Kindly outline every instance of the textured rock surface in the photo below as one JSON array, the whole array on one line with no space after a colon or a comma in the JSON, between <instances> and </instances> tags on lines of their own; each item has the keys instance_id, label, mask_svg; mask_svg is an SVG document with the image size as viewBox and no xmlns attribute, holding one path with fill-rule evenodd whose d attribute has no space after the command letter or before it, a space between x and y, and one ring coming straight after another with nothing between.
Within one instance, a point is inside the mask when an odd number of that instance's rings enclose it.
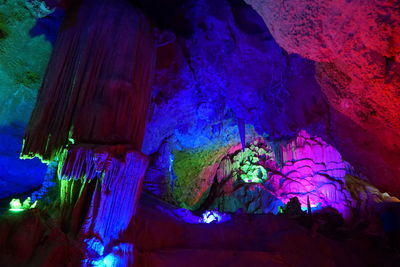
<instances>
[{"instance_id":1,"label":"textured rock surface","mask_svg":"<svg viewBox=\"0 0 400 267\"><path fill-rule=\"evenodd\" d=\"M51 50L51 44L45 41L43 36L32 38L29 34L30 29L35 25L35 18L25 6L25 1L21 0L15 1L7 1L0 3L0 31L6 29L9 34L0 38L0 120L0 125L5 125L16 121L24 124L28 121L31 112L35 103L36 97L46 66Z\"/></svg>"},{"instance_id":2,"label":"textured rock surface","mask_svg":"<svg viewBox=\"0 0 400 267\"><path fill-rule=\"evenodd\" d=\"M184 13L192 14L191 19L192 25L190 38L181 36L176 29L176 41L159 48L157 54L157 72L148 119L143 151L153 157L149 167L151 171L146 174L144 189L158 194L165 189L166 185L175 181L166 181L163 176L171 177L171 162L177 163L182 157L174 161L174 154L192 156L203 155L240 142L237 120L242 118L246 124L247 141L259 133L279 140L296 135L300 129L305 128L324 134L328 133L329 107L315 79L314 67L313 63L295 55L289 55L276 44L262 20L251 7L239 1L213 1L201 0ZM193 173L192 168L184 170L188 177ZM207 163L194 158L201 166L206 167Z\"/></svg>"},{"instance_id":3,"label":"textured rock surface","mask_svg":"<svg viewBox=\"0 0 400 267\"><path fill-rule=\"evenodd\" d=\"M1 1L0 6L0 200L15 194L27 192L39 187L43 180L46 167L38 161L24 161L19 159L19 154L21 150L24 127L28 120L35 103L36 97L51 50L51 46L41 35L32 39L28 32L35 24L35 18L25 6L25 1L16 0L14 1Z\"/></svg>"},{"instance_id":4,"label":"textured rock surface","mask_svg":"<svg viewBox=\"0 0 400 267\"><path fill-rule=\"evenodd\" d=\"M182 147L193 148L208 146L212 143L222 145L236 143L239 139L236 123L237 118L242 118L245 123L253 125L257 132L280 138L294 135L302 128L317 128L321 122L327 120L328 107L314 77L314 64L295 55L289 55L276 44L263 22L251 7L240 2L202 0L196 2L192 9L185 11L192 14L193 26L191 38L183 38L177 34L175 42L158 49L157 78L153 90L153 97L144 146L145 153L153 153L166 137L173 136ZM307 93L304 92L303 88L307 88Z\"/></svg>"},{"instance_id":5,"label":"textured rock surface","mask_svg":"<svg viewBox=\"0 0 400 267\"><path fill-rule=\"evenodd\" d=\"M349 53L355 48L374 50L383 56L398 58L400 51L399 26L400 20L397 1L378 0L374 1L334 1L328 0L318 1L314 0L300 1L284 1L280 2L271 0L245 0L250 4L261 14L274 37L288 52L301 54L308 58L320 62L328 62Z\"/></svg>"},{"instance_id":6,"label":"textured rock surface","mask_svg":"<svg viewBox=\"0 0 400 267\"><path fill-rule=\"evenodd\" d=\"M346 235L340 215L330 213L307 216L323 220L324 216L332 216L335 229L323 223L310 232L284 218L268 215L240 214L277 212L279 206L296 195L304 209L309 199L312 208L318 205L334 207L347 216L354 211L370 215L376 204L387 200L397 201L372 186L346 163L339 152L323 140L341 148L340 152L384 188L397 189L388 178L398 171L398 152L394 144L398 123L394 115L398 103L388 101L396 96L398 50L384 38L396 31L393 21L386 30L380 26L393 18L373 16L390 11L391 7L376 4L372 14L366 14L363 1L358 11L355 2L299 1L289 13L285 9L272 10L271 34L255 11L241 1L214 0L186 1L174 0L172 6L186 2L173 10L173 20L163 26L172 32L155 32L157 44L163 44L157 51L157 80L153 88L144 148L152 163L146 176L145 190L164 199L201 212L208 209L236 212L231 222L224 225L189 225L171 216L172 212L163 202L142 206L130 233L122 234L131 218L140 183L132 183L131 173L142 179L147 163L144 156L116 148L134 142L140 149L145 112L136 112L140 122L132 123L131 108L137 106L127 100L137 96L130 93L131 82L136 86L149 76L127 70L135 60L127 60L127 54L118 52L131 50L130 20L122 28L106 26L124 18L115 18L108 8L87 8L82 18L90 20L91 16L103 12L97 28L82 27L75 40L66 34L63 38L80 44L78 49L59 53L71 63L64 73L64 63L57 55L53 63L60 75L48 75L55 88L59 81L68 81L64 88L71 89L63 96L48 94L40 101L54 105L56 112L42 111L44 124L55 131L48 131L39 125L34 131L43 137L42 149L50 136L61 139L60 151L66 146L70 151L65 165L60 167L62 178L96 178L104 176L102 189L92 181L91 188L80 187L80 180L63 181L62 195L74 194L74 190L93 201L87 220L87 236L98 243L119 239L108 244L104 255L97 254L103 264L109 256L131 255L132 245L125 247L118 242L132 243L134 238L138 266L177 266L190 264L200 266L219 264L225 266L262 265L275 266L300 265L331 266L391 264L392 258L382 254L383 244L363 233L365 239L340 243L319 236L316 232L323 228L339 239ZM0 236L0 265L10 266L16 260L25 265L57 266L63 264L78 265L83 252L74 240L72 230L68 237L49 219L30 212L20 222L6 221L0 227L6 234ZM247 142L261 136L271 142L262 148L268 153L256 155L255 168L246 168L234 158L241 154L238 121L246 122ZM73 208L79 220L70 222L77 225L84 219L86 204L83 196ZM4 121L24 116L10 111L24 95L18 92L15 103L3 105L7 110ZM117 53L109 56L114 68L96 53L106 47ZM0 40L4 45L10 36L0 17L0 35L8 37ZM259 183L243 183L242 175L255 176L263 181ZM96 33L101 41L85 48L92 35L86 33ZM64 29L64 34L75 25L77 17L72 16ZM315 78L315 74L332 106L347 116L337 112L330 107ZM362 28L353 25L364 16L369 16ZM262 1L275 5L293 5L287 1ZM275 42L273 35L289 53L298 53L308 58L290 55ZM152 9L157 2L168 6L167 1L144 1ZM88 98L79 96L82 88L94 94ZM378 133L389 124L393 125L393 132ZM97 76L97 66L112 70ZM367 26L376 22L378 26L364 35ZM355 31L349 39L339 35L343 32ZM300 21L292 31L291 17ZM34 102L30 101L15 110L24 109ZM154 57L140 61L146 66ZM23 77L29 80L35 75L24 73ZM25 239L24 234L31 231L36 233ZM362 89L371 89L371 93L360 94ZM79 108L74 104L75 100L85 104ZM283 29L282 33L276 33L276 24ZM114 244L124 251L112 251ZM134 139L131 133L139 129L139 133ZM376 45L371 40L377 37L381 39ZM317 23L306 23L310 18L316 19ZM34 149L27 154L34 156L38 151ZM76 76L82 78L76 88ZM376 108L386 108L387 115ZM148 40L153 39L147 27ZM94 78L105 78L97 84ZM147 82L145 93L151 91ZM75 195L67 200L73 204ZM313 62L308 59L317 61L317 72ZM90 190L97 192L90 198ZM297 15L299 8L306 11ZM286 48L282 42L291 42ZM4 49L11 52L12 45ZM389 92L383 97L381 91Z\"/></svg>"},{"instance_id":7,"label":"textured rock surface","mask_svg":"<svg viewBox=\"0 0 400 267\"><path fill-rule=\"evenodd\" d=\"M353 156L343 145L339 148L359 168L365 168L365 172L374 183L384 189L399 194L400 190L400 185L397 181L400 163L400 156L398 152L400 145L400 98L399 94L400 82L400 17L398 1L332 1L328 0L320 1L312 0L300 1L245 0L254 7L263 18L275 39L288 53L296 53L313 60L317 61L317 72L318 80L331 105L373 135L366 141L369 143L380 142L380 148L374 148L372 143L369 148L361 145L354 148L366 151L373 149L373 153L378 155L384 160L377 166L372 166L369 159L363 160ZM382 170L379 178L374 168Z\"/></svg>"},{"instance_id":8,"label":"textured rock surface","mask_svg":"<svg viewBox=\"0 0 400 267\"><path fill-rule=\"evenodd\" d=\"M260 150L265 152L247 157L252 162L236 167L242 154L240 145L234 146L227 150L209 152L214 156L212 162L200 159L205 165L200 173L190 176L191 183L183 183L179 181L186 179L183 172L176 170L177 179L171 190L176 201L182 206L197 210L217 209L222 212L232 212L241 211L247 213L277 213L279 207L294 197L298 198L303 209L307 209L308 201L313 210L325 207L332 207L339 211L345 218L350 219L361 214L368 216L376 212L377 203L388 201L398 201L398 199L391 199L389 195L381 192L372 186L357 173L353 169L342 157L338 151L319 137L310 136L307 132L301 131L296 138L287 144L281 146L273 151L268 143L257 141L247 147L244 152ZM253 166L267 170L267 180L254 183L248 183L240 177L247 176L246 170ZM183 166L175 165L186 170L190 173L193 167L187 162ZM191 158L202 158L198 155L190 154Z\"/></svg>"}]
</instances>

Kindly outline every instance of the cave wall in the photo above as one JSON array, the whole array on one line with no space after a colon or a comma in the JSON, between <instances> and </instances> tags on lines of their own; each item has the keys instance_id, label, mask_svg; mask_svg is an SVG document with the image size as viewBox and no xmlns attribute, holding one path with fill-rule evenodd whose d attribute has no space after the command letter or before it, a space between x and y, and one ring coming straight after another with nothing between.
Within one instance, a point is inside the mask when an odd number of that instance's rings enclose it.
<instances>
[{"instance_id":1,"label":"cave wall","mask_svg":"<svg viewBox=\"0 0 400 267\"><path fill-rule=\"evenodd\" d=\"M176 3L179 8L174 8L172 3L163 3L174 14L175 21L160 11L164 15L159 17L170 23L156 22L176 36L174 41L158 49L157 77L154 85L144 147L145 154L155 154L167 140L169 150L210 149L238 142L237 119L244 119L249 136L260 134L276 140L288 140L302 128L326 139L339 149L345 158L382 189L395 193L399 158L397 146L396 118L397 97L383 92L396 90L397 64L396 14L394 5L383 1L370 6L363 2L360 9L356 11L354 2L333 4L328 1L298 5L293 9L274 2L250 2L261 15L262 20L251 7L240 1L224 1L217 3L210 1ZM40 18L37 10L25 11L32 22L25 30L14 29L15 25L11 20L10 36L2 40L4 69L8 76L3 79L6 93L12 88L18 93L3 98L2 112L4 125L9 121L21 121L22 128L33 105L35 92L24 88L38 88L50 50L49 44L36 44L38 40L53 39L48 33L54 31L50 28L60 22L45 13L47 22ZM14 41L25 33L26 43L35 48L35 54L11 52L20 51L22 42ZM24 68L26 73L34 70L38 78L25 82L17 80L23 76L27 79L32 75L23 75ZM19 69L12 62L23 61L17 57L24 57L30 61ZM361 27L355 27L359 18L365 18L366 23ZM29 30L36 27L37 37L29 37ZM22 3L13 3L13 8L24 5ZM151 10L151 2L142 8ZM37 49L47 50L47 57ZM388 99L377 101L379 95ZM384 111L374 115L380 107ZM364 111L363 106L374 110ZM306 31L319 33L314 36ZM38 18L35 26L32 18ZM365 10L375 11L368 15ZM356 112L365 119L357 118ZM180 20L188 23L181 26ZM354 54L350 55L354 50L361 50ZM346 112L344 106L353 111ZM375 57L367 56L374 52ZM373 28L367 30L367 24ZM366 88L362 94L360 88Z\"/></svg>"},{"instance_id":2,"label":"cave wall","mask_svg":"<svg viewBox=\"0 0 400 267\"><path fill-rule=\"evenodd\" d=\"M292 1L270 1L246 0L262 17L275 39L287 52L298 54L316 62L317 79L330 104L335 110L334 118L333 141L346 158L369 178L374 184L387 191L399 195L400 189L398 179L400 156L399 150L400 102L399 92L400 84L400 47L399 34L400 17L398 1Z\"/></svg>"},{"instance_id":3,"label":"cave wall","mask_svg":"<svg viewBox=\"0 0 400 267\"><path fill-rule=\"evenodd\" d=\"M240 142L237 121L242 119L246 124L247 141L260 135L278 143L290 140L302 129L322 138L338 148L343 157L381 189L396 194L399 153L397 147L397 106L396 102L398 54L396 33L397 18L394 5L383 1L368 5L364 1L358 11L354 2L342 2L334 4L328 1L304 3L293 8L295 3L282 5L274 2L249 2L255 9L241 1L223 1L217 2L202 0L160 4L172 13L151 10L155 3L138 2L159 29L155 34L156 38L166 33L169 40L157 49L157 74L153 89L144 142L143 151L151 157L150 169L146 176L148 189L160 193L175 175L171 168L174 155L193 155L197 153L208 153ZM1 40L5 69L9 74L3 79L5 85L13 83L3 92L10 92L11 86L21 86L12 97L5 95L2 107L5 125L10 121L23 121L17 127L22 128L32 107L35 91L26 88L37 88L41 80L19 81L18 77L32 77L13 66L11 62L30 59L29 64L38 61L36 65L42 68L24 66L28 72L35 70L41 78L47 58L42 52L31 55L27 53L12 57L13 52L23 48L12 45L13 40L24 33L32 48L50 51L49 45L38 45L38 40L54 40L54 26L59 24L58 13L40 14L41 10L32 7L26 15L32 22L21 31L11 20L10 36ZM367 23L361 27L354 27L362 17ZM23 5L23 1L13 3L13 8ZM207 165L203 161L197 168L201 169ZM18 111L7 115L13 109ZM32 17L37 19L35 26ZM372 10L371 15L365 10Z\"/></svg>"},{"instance_id":4,"label":"cave wall","mask_svg":"<svg viewBox=\"0 0 400 267\"><path fill-rule=\"evenodd\" d=\"M178 128L175 133L185 146L198 147L205 144L207 140L200 141L209 126L213 126L227 118L244 119L245 123L253 125L257 132L277 139L294 136L301 128L317 129L328 120L328 105L316 82L313 62L294 55L289 55L279 47L262 21L251 7L239 1L197 1L190 9L185 11L192 15L192 32L190 37L183 37L176 33L176 41L158 49L157 75L153 91L153 99L147 129L147 138L144 145L146 153L152 153L166 136L173 134L173 128ZM183 141L184 135L190 135L191 143ZM216 135L212 135L214 143Z\"/></svg>"},{"instance_id":5,"label":"cave wall","mask_svg":"<svg viewBox=\"0 0 400 267\"><path fill-rule=\"evenodd\" d=\"M190 37L180 35L172 26L169 30L176 34L176 41L158 49L157 73L146 133L144 151L153 157L145 182L145 189L161 196L171 184L184 187L189 199L193 198L191 189L197 190L200 186L189 177L197 176L201 170L216 162L215 153L239 142L237 120L243 118L247 126L247 141L257 136L262 136L279 144L293 139L301 129L306 129L311 135L319 137L338 149L342 157L384 192L397 194L398 150L389 149L384 143L390 141L384 131L378 136L336 108L331 102L331 98L326 93L320 78L319 62L315 62L316 58L305 59L295 54L284 46L280 46L251 7L240 1L219 2L218 4L211 1L198 1L184 12L191 15L191 24ZM173 172L173 160L181 161L185 157L190 160L177 170L178 174ZM183 177L181 181L175 184L177 175ZM212 14L207 17L201 14Z\"/></svg>"},{"instance_id":6,"label":"cave wall","mask_svg":"<svg viewBox=\"0 0 400 267\"><path fill-rule=\"evenodd\" d=\"M36 9L26 5L26 1L17 0L15 1L1 1L0 6L0 152L0 199L8 198L12 195L23 193L40 187L46 171L46 166L38 160L22 161L19 157L25 127L28 121L35 103L37 94L45 71L52 48L50 43L46 40L45 36L38 34L33 37L30 30L36 27L39 34L50 23L38 25L38 21L43 14L38 14ZM51 21L52 26L58 24Z\"/></svg>"},{"instance_id":7,"label":"cave wall","mask_svg":"<svg viewBox=\"0 0 400 267\"><path fill-rule=\"evenodd\" d=\"M200 170L211 163L213 152L239 143L238 119L242 119L246 125L246 133L248 142L257 136L263 136L275 141L282 142L295 136L300 129L306 129L321 136L328 136L330 127L330 108L315 78L314 63L299 56L287 54L275 41L261 19L251 7L240 1L206 1L199 1L182 11L190 15L188 26L192 25L188 35L181 34L181 29L172 27L166 29L176 35L175 41L159 48L157 52L157 72L152 95L143 150L152 157L144 187L157 194L161 192L169 181L162 177L174 177L171 168L174 156L196 157L197 153L211 156L209 160L193 162L192 167ZM187 178L195 172L188 167L181 172L187 172Z\"/></svg>"}]
</instances>

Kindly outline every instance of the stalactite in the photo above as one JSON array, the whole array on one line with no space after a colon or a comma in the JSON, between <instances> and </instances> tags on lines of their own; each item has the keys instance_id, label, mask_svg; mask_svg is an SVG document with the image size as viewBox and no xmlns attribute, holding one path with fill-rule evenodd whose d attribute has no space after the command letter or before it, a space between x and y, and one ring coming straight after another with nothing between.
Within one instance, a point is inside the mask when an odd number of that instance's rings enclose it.
<instances>
[{"instance_id":1,"label":"stalactite","mask_svg":"<svg viewBox=\"0 0 400 267\"><path fill-rule=\"evenodd\" d=\"M144 175L148 165L148 160L146 156L137 152L129 152L124 161L113 158L110 162L109 166L103 174L102 186L96 188L92 198L91 203L82 232L83 237L95 236L100 237L102 242L107 245L113 240L117 240L129 224L135 212L136 206L143 180Z\"/></svg>"},{"instance_id":2,"label":"stalactite","mask_svg":"<svg viewBox=\"0 0 400 267\"><path fill-rule=\"evenodd\" d=\"M63 217L69 232L75 232L86 217L85 222L81 232L82 238L88 238L92 236L99 237L102 243L106 245L112 240L118 239L119 235L125 230L134 215L136 203L139 195L144 175L148 165L148 157L131 149L132 147L120 145L116 146L78 145L70 148L59 171L59 175L62 179L61 196L64 214ZM80 202L89 202L87 209L80 204ZM124 159L116 156L118 154L125 154ZM92 189L92 194L86 193ZM85 201L81 200L90 197Z\"/></svg>"},{"instance_id":3,"label":"stalactite","mask_svg":"<svg viewBox=\"0 0 400 267\"><path fill-rule=\"evenodd\" d=\"M109 0L85 0L76 14L67 14L55 46L39 96L24 138L22 157L39 157L46 162L51 161L58 156L69 142L87 143L108 145L129 144L140 150L143 138L146 114L148 106L155 61L155 46L150 25L144 15L142 14L126 0L113 1Z\"/></svg>"},{"instance_id":4,"label":"stalactite","mask_svg":"<svg viewBox=\"0 0 400 267\"><path fill-rule=\"evenodd\" d=\"M98 180L89 182L83 179L76 180L72 179L73 180L61 180L60 183L61 214L61 227L64 232L75 236L79 233L85 217L87 213L91 198L95 188L100 181Z\"/></svg>"},{"instance_id":5,"label":"stalactite","mask_svg":"<svg viewBox=\"0 0 400 267\"><path fill-rule=\"evenodd\" d=\"M79 144L71 146L61 159L58 175L61 179L61 188L60 195L62 206L62 222L64 231L78 234L85 220L85 225L81 232L84 237L97 236L101 237L101 241L106 245L113 239L118 239L119 234L125 230L134 215L136 203L139 197L145 171L148 165L147 156L135 151L133 145L118 145L114 146L102 145L90 145Z\"/></svg>"},{"instance_id":6,"label":"stalactite","mask_svg":"<svg viewBox=\"0 0 400 267\"><path fill-rule=\"evenodd\" d=\"M90 180L98 178L103 178L104 174L108 171L114 160L125 161L126 155L136 150L134 145L117 145L85 144L77 144L69 147L68 151L65 151L60 158L61 163L58 172L58 176L62 179L66 180L75 179L81 179Z\"/></svg>"},{"instance_id":7,"label":"stalactite","mask_svg":"<svg viewBox=\"0 0 400 267\"><path fill-rule=\"evenodd\" d=\"M242 148L242 150L243 152L246 146L245 133L245 124L244 119L240 118L238 118L238 125L240 137Z\"/></svg>"},{"instance_id":8,"label":"stalactite","mask_svg":"<svg viewBox=\"0 0 400 267\"><path fill-rule=\"evenodd\" d=\"M155 68L156 47L151 25L145 16L127 0L83 0L67 9L65 18L56 42L46 75L39 93L37 102L25 134L21 157L31 158L37 156L44 162L59 161L58 175L60 179L61 217L62 230L73 236L81 235L82 239L99 238L102 246L111 250L116 246L123 245L119 238L133 218L143 179L148 163L147 157L139 152L143 141L147 111L150 99L152 80ZM128 239L128 249L123 250L130 262L133 258L133 246ZM88 255L87 259L91 265L92 258Z\"/></svg>"}]
</instances>

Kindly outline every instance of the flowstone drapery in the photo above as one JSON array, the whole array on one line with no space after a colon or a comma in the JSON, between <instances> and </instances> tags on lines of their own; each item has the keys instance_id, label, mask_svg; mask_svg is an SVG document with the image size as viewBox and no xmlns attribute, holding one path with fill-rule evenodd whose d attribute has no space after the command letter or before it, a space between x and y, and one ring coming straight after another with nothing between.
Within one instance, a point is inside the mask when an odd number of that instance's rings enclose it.
<instances>
[{"instance_id":1,"label":"flowstone drapery","mask_svg":"<svg viewBox=\"0 0 400 267\"><path fill-rule=\"evenodd\" d=\"M26 131L21 156L26 158L39 157L45 162L60 161L59 168L62 227L64 231L87 238L97 236L107 252L107 244L113 240L113 247L133 217L144 174L148 164L148 158L140 152L142 144L155 64L155 45L151 26L146 17L127 0L83 0L78 9L66 8L66 14L38 98L37 103Z\"/></svg>"}]
</instances>

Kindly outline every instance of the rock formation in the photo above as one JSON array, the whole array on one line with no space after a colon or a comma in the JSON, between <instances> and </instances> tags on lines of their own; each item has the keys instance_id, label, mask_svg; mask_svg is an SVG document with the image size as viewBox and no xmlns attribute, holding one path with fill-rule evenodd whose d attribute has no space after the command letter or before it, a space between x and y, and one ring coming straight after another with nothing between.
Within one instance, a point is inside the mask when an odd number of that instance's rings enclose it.
<instances>
[{"instance_id":1,"label":"rock formation","mask_svg":"<svg viewBox=\"0 0 400 267\"><path fill-rule=\"evenodd\" d=\"M317 62L316 66L318 81L332 106L367 131L370 136L364 143L359 143L357 149L363 150L366 155L371 150L380 159L373 167L369 154L362 158L345 148L346 144L338 140L338 147L358 169L363 171L375 185L396 194L400 193L400 186L397 180L400 163L399 145L400 129L400 99L399 95L400 81L400 17L398 1L326 1L273 1L245 0L255 8L262 17L277 42L289 53L295 53ZM378 149L373 143L380 143Z\"/></svg>"},{"instance_id":2,"label":"rock formation","mask_svg":"<svg viewBox=\"0 0 400 267\"><path fill-rule=\"evenodd\" d=\"M146 17L127 1L95 1L90 0L82 2L79 10L68 10L57 39L37 102L25 134L22 157L39 157L44 162L59 161L59 178L61 182L60 194L62 209L62 230L87 237L98 236L105 247L113 240L118 240L120 233L126 229L133 217L143 178L148 162L147 157L140 152L144 134L146 115L149 102L155 63L155 44L152 29ZM81 229L82 224L86 225Z\"/></svg>"},{"instance_id":3,"label":"rock formation","mask_svg":"<svg viewBox=\"0 0 400 267\"><path fill-rule=\"evenodd\" d=\"M265 266L355 266L374 265L391 266L398 262L396 251L400 249L399 168L400 164L399 75L399 2L390 0L358 1L187 0L18 0L0 3L0 186L0 212L0 265L53 266L187 266ZM47 171L37 162L16 160L16 154L22 141L21 157L25 159L38 158L48 165ZM52 44L53 50L47 69L43 74ZM27 123L37 93L37 102Z\"/></svg>"}]
</instances>

